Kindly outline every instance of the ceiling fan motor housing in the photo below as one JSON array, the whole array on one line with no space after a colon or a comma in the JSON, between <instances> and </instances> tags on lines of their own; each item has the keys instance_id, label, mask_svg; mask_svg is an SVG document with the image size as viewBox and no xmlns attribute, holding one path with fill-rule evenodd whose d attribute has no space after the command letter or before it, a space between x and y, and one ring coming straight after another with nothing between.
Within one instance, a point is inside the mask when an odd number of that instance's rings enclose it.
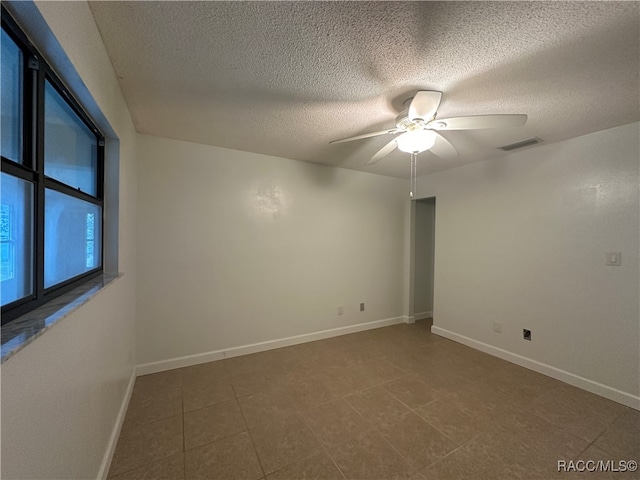
<instances>
[{"instance_id":1,"label":"ceiling fan motor housing","mask_svg":"<svg viewBox=\"0 0 640 480\"><path fill-rule=\"evenodd\" d=\"M396 118L396 126L399 130L403 131L407 131L414 130L420 128L424 128L425 122L421 120L413 120L408 117L408 111L405 110L399 114Z\"/></svg>"}]
</instances>

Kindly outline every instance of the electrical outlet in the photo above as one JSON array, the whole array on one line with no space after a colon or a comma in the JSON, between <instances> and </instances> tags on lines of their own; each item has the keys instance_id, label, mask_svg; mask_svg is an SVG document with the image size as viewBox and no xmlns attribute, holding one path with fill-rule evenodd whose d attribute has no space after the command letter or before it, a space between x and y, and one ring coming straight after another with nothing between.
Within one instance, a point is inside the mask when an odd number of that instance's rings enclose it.
<instances>
[{"instance_id":1,"label":"electrical outlet","mask_svg":"<svg viewBox=\"0 0 640 480\"><path fill-rule=\"evenodd\" d=\"M365 311L365 303L360 303L360 310L361 312Z\"/></svg>"},{"instance_id":2,"label":"electrical outlet","mask_svg":"<svg viewBox=\"0 0 640 480\"><path fill-rule=\"evenodd\" d=\"M337 315L343 315L344 308L342 307L344 306L338 306L337 309Z\"/></svg>"},{"instance_id":3,"label":"electrical outlet","mask_svg":"<svg viewBox=\"0 0 640 480\"><path fill-rule=\"evenodd\" d=\"M532 340L532 334L531 330L525 329L523 329L523 339L530 341Z\"/></svg>"},{"instance_id":4,"label":"electrical outlet","mask_svg":"<svg viewBox=\"0 0 640 480\"><path fill-rule=\"evenodd\" d=\"M502 323L498 322L493 322L493 331L497 333L502 333Z\"/></svg>"}]
</instances>

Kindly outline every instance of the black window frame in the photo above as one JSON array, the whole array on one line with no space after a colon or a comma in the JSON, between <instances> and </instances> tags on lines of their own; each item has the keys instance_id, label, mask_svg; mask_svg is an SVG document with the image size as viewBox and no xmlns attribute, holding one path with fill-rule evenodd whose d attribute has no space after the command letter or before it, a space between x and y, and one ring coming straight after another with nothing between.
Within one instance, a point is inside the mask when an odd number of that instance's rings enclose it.
<instances>
[{"instance_id":1,"label":"black window frame","mask_svg":"<svg viewBox=\"0 0 640 480\"><path fill-rule=\"evenodd\" d=\"M31 182L34 191L32 235L33 239L32 265L32 294L2 306L1 312L3 325L102 274L104 270L104 151L105 141L104 136L70 91L31 42L23 31L2 5L1 10L1 27L16 44L23 54L23 103L22 107L23 119L22 164L1 156L1 172ZM45 211L45 189L50 189L93 204L101 207L100 230L100 266L47 288L44 287ZM95 135L97 142L97 187L95 196L86 193L55 179L45 176L44 154L45 114L44 102L45 92L45 85L47 81L61 96L72 110Z\"/></svg>"}]
</instances>

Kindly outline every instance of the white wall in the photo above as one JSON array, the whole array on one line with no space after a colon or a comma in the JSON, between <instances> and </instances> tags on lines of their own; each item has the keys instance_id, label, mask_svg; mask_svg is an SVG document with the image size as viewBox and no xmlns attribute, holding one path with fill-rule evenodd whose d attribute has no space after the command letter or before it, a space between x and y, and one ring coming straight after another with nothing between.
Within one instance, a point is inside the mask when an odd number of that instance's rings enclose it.
<instances>
[{"instance_id":1,"label":"white wall","mask_svg":"<svg viewBox=\"0 0 640 480\"><path fill-rule=\"evenodd\" d=\"M26 27L41 43L36 42L80 96L91 95L105 116L96 120L103 129L105 119L119 139L119 198L109 204L119 210L119 224L115 230L119 238L119 269L124 275L49 331L2 364L2 451L2 478L13 479L96 478L109 448L109 441L135 364L134 351L136 216L136 134L110 62L86 2L43 2L35 5L30 2L18 2L10 7L19 14ZM113 208L104 214L114 216Z\"/></svg>"},{"instance_id":2,"label":"white wall","mask_svg":"<svg viewBox=\"0 0 640 480\"><path fill-rule=\"evenodd\" d=\"M435 220L435 203L434 199L429 199L425 200L418 200L415 204L415 222L414 233L415 237L414 254L415 263L414 272L414 316L421 318L433 310L433 287L434 265L434 242Z\"/></svg>"},{"instance_id":3,"label":"white wall","mask_svg":"<svg viewBox=\"0 0 640 480\"><path fill-rule=\"evenodd\" d=\"M140 365L372 321L404 316L404 289L405 223L408 204L408 181L371 174L161 138L141 135L139 145L138 349ZM344 306L344 315L336 315L336 306ZM357 310L361 301L367 305L364 313Z\"/></svg>"},{"instance_id":4,"label":"white wall","mask_svg":"<svg viewBox=\"0 0 640 480\"><path fill-rule=\"evenodd\" d=\"M420 198L435 196L437 201L434 332L463 336L479 347L495 347L554 368L568 380L638 407L640 369L639 306L639 215L638 178L640 131L638 124L632 124L554 144L540 146L503 157L421 177L418 190ZM622 251L622 267L605 266L605 252ZM532 329L533 342L522 340L522 328ZM503 323L503 334L492 332L493 321Z\"/></svg>"}]
</instances>

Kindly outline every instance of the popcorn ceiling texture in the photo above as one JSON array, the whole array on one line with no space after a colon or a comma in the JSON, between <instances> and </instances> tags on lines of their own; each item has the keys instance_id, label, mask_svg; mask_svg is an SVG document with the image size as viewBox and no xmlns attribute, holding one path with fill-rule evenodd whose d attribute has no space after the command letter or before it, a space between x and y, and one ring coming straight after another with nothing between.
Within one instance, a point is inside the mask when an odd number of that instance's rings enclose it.
<instances>
[{"instance_id":1,"label":"popcorn ceiling texture","mask_svg":"<svg viewBox=\"0 0 640 480\"><path fill-rule=\"evenodd\" d=\"M503 154L495 148L535 136L553 142L639 120L640 16L638 2L104 2L89 3L139 132L183 140L402 177L409 176L409 155L396 152L373 167L363 167L364 162L392 138L386 136L329 146L331 140L392 127L404 101L420 89L433 89L445 92L438 117L492 113L525 113L530 116L526 127L487 131L460 131L444 133L462 154L458 159L440 159L426 152L419 156L419 175Z\"/></svg>"}]
</instances>

